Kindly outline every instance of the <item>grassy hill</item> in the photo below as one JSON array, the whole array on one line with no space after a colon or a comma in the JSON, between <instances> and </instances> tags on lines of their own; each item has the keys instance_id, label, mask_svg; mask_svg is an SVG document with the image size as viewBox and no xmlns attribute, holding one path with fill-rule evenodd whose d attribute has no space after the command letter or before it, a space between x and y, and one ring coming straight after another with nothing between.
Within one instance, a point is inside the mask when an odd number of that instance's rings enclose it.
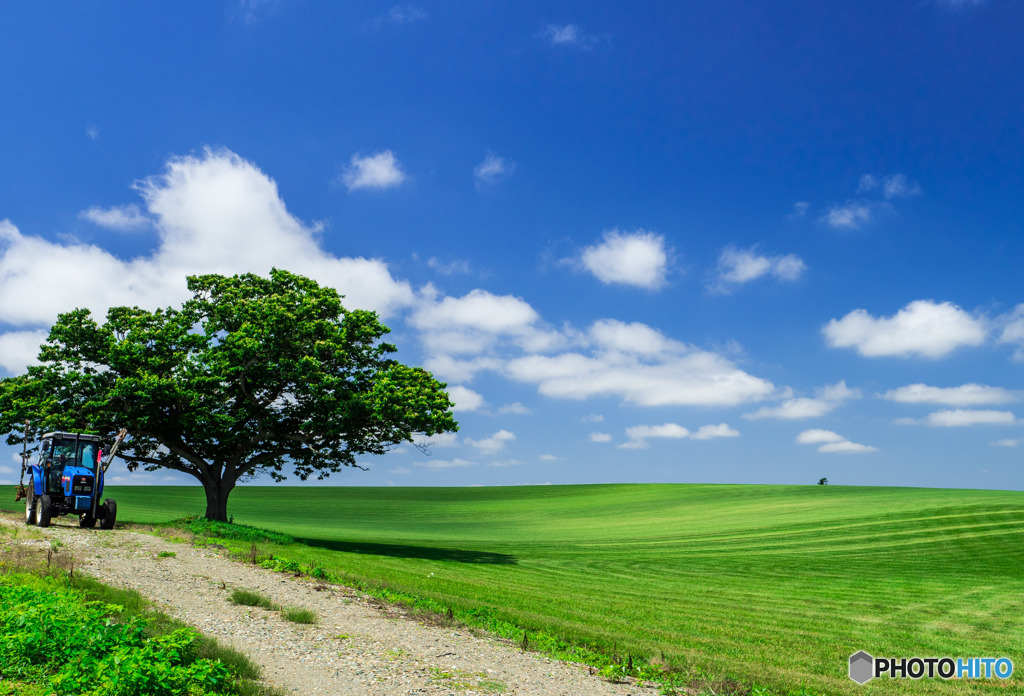
<instances>
[{"instance_id":1,"label":"grassy hill","mask_svg":"<svg viewBox=\"0 0 1024 696\"><path fill-rule=\"evenodd\" d=\"M597 485L487 488L322 488L250 487L235 490L228 508L236 522L287 532L303 542L280 551L288 557L463 608L492 607L510 621L639 656L660 657L697 675L728 675L784 689L806 686L827 694L1005 694L1024 685L1024 492L808 486L678 485ZM1009 656L1018 664L1012 681L876 680L864 688L847 679L847 658L862 649L876 656ZM122 519L153 523L203 511L200 488L110 487Z\"/></svg>"}]
</instances>

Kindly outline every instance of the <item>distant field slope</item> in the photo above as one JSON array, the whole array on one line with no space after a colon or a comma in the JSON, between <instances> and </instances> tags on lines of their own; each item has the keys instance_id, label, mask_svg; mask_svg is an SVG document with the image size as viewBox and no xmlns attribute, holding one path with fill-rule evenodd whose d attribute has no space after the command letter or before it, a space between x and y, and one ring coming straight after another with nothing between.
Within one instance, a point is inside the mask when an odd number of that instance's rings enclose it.
<instances>
[{"instance_id":1,"label":"distant field slope","mask_svg":"<svg viewBox=\"0 0 1024 696\"><path fill-rule=\"evenodd\" d=\"M284 549L281 554L462 607L495 607L508 619L635 655L660 656L695 673L727 674L786 689L805 685L829 694L945 694L1024 693L1024 492L807 486L678 485L597 485L489 488L239 488L232 496L229 511L238 522L287 532L305 543ZM847 678L848 656L862 649L876 656L1011 657L1017 667L1012 682L877 680L862 688ZM200 488L133 487L111 490L124 520L163 521L204 510Z\"/></svg>"}]
</instances>

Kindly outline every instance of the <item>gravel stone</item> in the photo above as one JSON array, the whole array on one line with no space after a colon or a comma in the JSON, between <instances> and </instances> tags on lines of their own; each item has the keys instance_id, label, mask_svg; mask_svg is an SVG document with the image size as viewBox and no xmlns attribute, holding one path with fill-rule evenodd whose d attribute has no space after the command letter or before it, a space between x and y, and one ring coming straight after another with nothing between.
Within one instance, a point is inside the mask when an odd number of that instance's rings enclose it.
<instances>
[{"instance_id":1,"label":"gravel stone","mask_svg":"<svg viewBox=\"0 0 1024 696\"><path fill-rule=\"evenodd\" d=\"M20 516L4 515L0 524L20 528L18 536L2 548L5 555L20 546L45 552L53 539L61 542L56 553L73 558L76 572L85 572L110 585L137 590L166 613L243 652L263 668L264 681L287 691L311 696L485 694L556 696L622 696L657 693L633 684L612 684L590 673L589 668L521 650L497 639L475 635L466 629L426 625L379 608L368 596L346 587L274 572L227 558L208 549L170 542L153 535L117 529L111 531L80 529L75 518L59 518L47 529L26 528ZM303 625L285 621L278 612L230 604L229 597L235 588L254 589L279 605L309 608L317 614L317 624ZM157 558L160 551L173 551L176 556ZM25 538L40 532L44 538Z\"/></svg>"}]
</instances>

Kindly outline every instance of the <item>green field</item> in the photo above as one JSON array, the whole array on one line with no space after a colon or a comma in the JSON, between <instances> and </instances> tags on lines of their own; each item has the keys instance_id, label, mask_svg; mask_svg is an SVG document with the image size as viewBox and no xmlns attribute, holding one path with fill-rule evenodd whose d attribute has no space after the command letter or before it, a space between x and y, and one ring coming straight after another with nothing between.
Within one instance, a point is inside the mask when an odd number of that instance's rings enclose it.
<instances>
[{"instance_id":1,"label":"green field","mask_svg":"<svg viewBox=\"0 0 1024 696\"><path fill-rule=\"evenodd\" d=\"M234 491L228 508L236 522L287 532L303 542L280 550L281 555L462 608L494 606L505 619L634 656L660 657L695 674L728 675L783 691L804 686L826 694L913 694L1024 693L1024 501L1023 492L816 486L664 485L599 485L485 488L433 488L249 487ZM862 688L847 678L848 655L862 649L876 656L1011 657L1017 670L1010 681L875 680ZM200 488L110 487L122 520L162 522L204 510Z\"/></svg>"}]
</instances>

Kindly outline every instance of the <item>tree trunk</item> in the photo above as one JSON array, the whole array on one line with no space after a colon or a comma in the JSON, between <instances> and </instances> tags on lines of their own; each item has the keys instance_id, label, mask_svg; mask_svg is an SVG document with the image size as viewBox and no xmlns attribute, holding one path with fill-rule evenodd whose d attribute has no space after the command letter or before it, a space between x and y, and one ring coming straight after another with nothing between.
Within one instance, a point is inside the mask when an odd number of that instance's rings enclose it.
<instances>
[{"instance_id":1,"label":"tree trunk","mask_svg":"<svg viewBox=\"0 0 1024 696\"><path fill-rule=\"evenodd\" d=\"M227 509L227 505L228 497L235 485L233 481L222 480L218 481L204 481L204 487L207 503L205 516L208 520L228 522Z\"/></svg>"}]
</instances>

